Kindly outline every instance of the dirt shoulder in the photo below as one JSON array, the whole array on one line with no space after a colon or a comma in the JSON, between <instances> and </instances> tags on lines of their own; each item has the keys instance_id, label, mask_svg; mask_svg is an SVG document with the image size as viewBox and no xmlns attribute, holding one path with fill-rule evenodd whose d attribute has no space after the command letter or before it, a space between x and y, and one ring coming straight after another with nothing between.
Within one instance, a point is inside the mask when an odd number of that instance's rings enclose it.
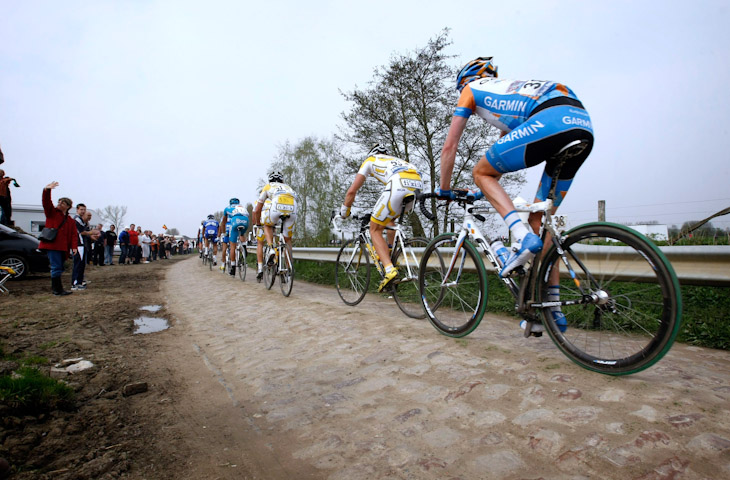
<instances>
[{"instance_id":1,"label":"dirt shoulder","mask_svg":"<svg viewBox=\"0 0 730 480\"><path fill-rule=\"evenodd\" d=\"M165 304L161 288L167 268L182 258L175 259L137 265L121 266L87 267L88 290L63 297L51 295L49 274L7 283L12 294L1 297L0 342L5 354L20 358L32 356L45 357L50 363L44 369L65 359L83 358L93 363L95 367L72 375L59 374L76 392L75 408L65 411L18 413L0 405L0 455L10 463L15 479L183 478L176 474L191 455L183 441L173 448L158 449L154 441L165 428L170 409L183 387L179 376L158 369L158 339L151 335L134 335L134 319L145 313L139 307ZM137 383L147 383L148 392L124 396L124 386ZM0 362L6 372L16 367L19 362ZM68 272L64 277L65 287L69 288ZM166 316L163 309L154 316Z\"/></svg>"},{"instance_id":2,"label":"dirt shoulder","mask_svg":"<svg viewBox=\"0 0 730 480\"><path fill-rule=\"evenodd\" d=\"M81 356L94 362L94 368L68 378L78 394L76 410L19 417L4 415L0 426L0 454L22 470L12 478L222 478L431 479L532 478L724 478L730 474L730 353L678 345L655 368L629 377L606 377L580 369L559 353L548 339L523 339L514 320L489 315L467 339L455 340L440 336L427 322L408 319L387 299L369 295L357 308L343 305L333 288L296 282L291 298L283 298L276 284L270 292L249 278L244 282L203 268L196 259L135 266L89 268L90 289L63 299L50 295L47 277L10 285L14 295L3 298L3 316L0 322L0 339L6 350L44 355L52 361ZM169 318L171 329L148 335L132 335L132 323L144 305L163 305L157 316ZM146 381L148 391L124 397L125 384Z\"/></svg>"}]
</instances>

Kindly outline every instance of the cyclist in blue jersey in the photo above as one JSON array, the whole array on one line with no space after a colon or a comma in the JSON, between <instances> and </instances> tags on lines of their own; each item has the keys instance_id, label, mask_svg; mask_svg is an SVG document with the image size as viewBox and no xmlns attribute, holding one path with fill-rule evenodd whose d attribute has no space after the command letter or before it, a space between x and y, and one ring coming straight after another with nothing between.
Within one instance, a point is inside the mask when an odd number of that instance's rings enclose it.
<instances>
[{"instance_id":1,"label":"cyclist in blue jersey","mask_svg":"<svg viewBox=\"0 0 730 480\"><path fill-rule=\"evenodd\" d=\"M207 254L212 242L213 253L214 257L213 261L215 266L217 263L214 256L217 254L217 244L216 239L218 235L219 227L219 223L215 219L214 215L210 214L207 218L203 225L203 230L205 242L205 254Z\"/></svg>"},{"instance_id":2,"label":"cyclist in blue jersey","mask_svg":"<svg viewBox=\"0 0 730 480\"><path fill-rule=\"evenodd\" d=\"M235 259L235 251L239 238L238 226L242 226L244 233L248 227L249 221L248 211L241 205L238 198L231 198L229 202L229 206L224 209L224 214L220 225L224 226L227 233L229 247L229 257L231 260L231 268L229 274L234 277L236 267L233 259Z\"/></svg>"},{"instance_id":3,"label":"cyclist in blue jersey","mask_svg":"<svg viewBox=\"0 0 730 480\"><path fill-rule=\"evenodd\" d=\"M503 174L524 169L547 161L534 201L544 201L552 187L552 178L559 167L553 215L567 193L576 173L591 151L594 140L591 118L571 88L557 82L538 80L511 80L498 78L497 68L492 62L492 57L479 57L465 65L457 75L456 87L460 95L441 155L441 176L439 192L447 198L450 194L450 186L458 145L469 117L474 113L503 132L501 138L486 151L473 170L474 181L486 197L502 216L514 240L513 249L500 272L500 276L506 277L517 268L529 262L543 247L541 239L536 233L541 221L540 213L529 214L529 228L521 222L511 199L498 181ZM558 269L553 269L548 301L559 300ZM553 307L553 315L559 322L566 322L559 307ZM552 158L561 151L561 163Z\"/></svg>"}]
</instances>

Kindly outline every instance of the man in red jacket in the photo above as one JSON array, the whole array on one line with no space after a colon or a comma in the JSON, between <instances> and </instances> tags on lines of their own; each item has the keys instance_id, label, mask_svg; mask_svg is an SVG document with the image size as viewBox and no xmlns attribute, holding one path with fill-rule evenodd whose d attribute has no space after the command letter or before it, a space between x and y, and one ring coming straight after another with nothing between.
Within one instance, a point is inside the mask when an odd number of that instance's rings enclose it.
<instances>
[{"instance_id":1,"label":"man in red jacket","mask_svg":"<svg viewBox=\"0 0 730 480\"><path fill-rule=\"evenodd\" d=\"M42 196L42 203L46 218L45 228L58 228L57 236L52 242L40 241L39 249L46 251L49 259L51 270L52 290L54 295L67 295L72 293L64 290L61 279L61 275L64 269L64 262L69 253L77 254L78 246L77 233L74 220L68 218L68 212L73 204L71 199L64 197L60 198L56 206L54 206L51 197L51 190L59 186L58 182L53 181L44 188Z\"/></svg>"}]
</instances>

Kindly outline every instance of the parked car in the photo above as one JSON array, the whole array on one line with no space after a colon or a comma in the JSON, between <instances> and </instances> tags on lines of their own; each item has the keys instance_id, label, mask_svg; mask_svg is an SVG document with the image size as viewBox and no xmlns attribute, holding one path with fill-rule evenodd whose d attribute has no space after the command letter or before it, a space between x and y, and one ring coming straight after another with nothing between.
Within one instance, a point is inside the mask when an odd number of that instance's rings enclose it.
<instances>
[{"instance_id":1,"label":"parked car","mask_svg":"<svg viewBox=\"0 0 730 480\"><path fill-rule=\"evenodd\" d=\"M38 249L39 244L39 240L28 234L20 233L15 230L0 224L0 265L10 267L16 271L16 275L11 278L19 278L24 276L30 272L46 272L50 270L49 260L46 254Z\"/></svg>"}]
</instances>

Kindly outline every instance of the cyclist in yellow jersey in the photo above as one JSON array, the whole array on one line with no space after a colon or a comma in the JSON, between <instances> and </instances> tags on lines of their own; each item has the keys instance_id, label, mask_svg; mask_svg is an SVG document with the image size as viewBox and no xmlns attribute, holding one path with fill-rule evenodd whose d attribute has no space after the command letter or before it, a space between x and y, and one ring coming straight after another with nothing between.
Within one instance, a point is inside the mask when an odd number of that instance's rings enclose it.
<instances>
[{"instance_id":1,"label":"cyclist in yellow jersey","mask_svg":"<svg viewBox=\"0 0 730 480\"><path fill-rule=\"evenodd\" d=\"M264 235L268 246L273 246L274 225L282 218L282 230L287 247L291 256L293 230L296 219L296 194L290 186L283 183L283 173L274 170L269 176L269 182L262 190L253 212L253 220L255 225L263 225ZM258 277L263 274L263 242L259 241L257 247ZM270 251L270 258L265 259L267 263L273 261L274 252Z\"/></svg>"},{"instance_id":2,"label":"cyclist in yellow jersey","mask_svg":"<svg viewBox=\"0 0 730 480\"><path fill-rule=\"evenodd\" d=\"M415 205L415 194L424 187L420 175L414 166L406 161L389 155L385 147L376 143L371 149L347 192L339 214L343 218L348 217L357 193L369 175L386 185L371 214L370 229L373 245L385 269L385 277L379 286L378 291L382 291L397 275L397 269L392 265L388 245L393 243L394 232L387 231L388 244L383 237L383 233L387 225L394 225L394 220L400 216L406 202L407 211L402 213L409 213ZM404 202L409 196L414 197L414 201Z\"/></svg>"}]
</instances>

